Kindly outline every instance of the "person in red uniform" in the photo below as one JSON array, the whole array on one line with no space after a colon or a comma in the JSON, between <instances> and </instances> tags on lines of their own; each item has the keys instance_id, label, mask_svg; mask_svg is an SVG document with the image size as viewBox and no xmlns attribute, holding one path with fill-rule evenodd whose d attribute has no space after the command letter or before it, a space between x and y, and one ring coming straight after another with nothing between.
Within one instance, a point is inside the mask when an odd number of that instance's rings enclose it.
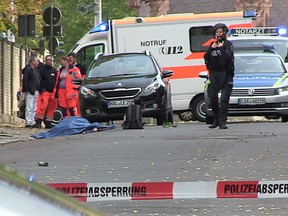
<instances>
[{"instance_id":1,"label":"person in red uniform","mask_svg":"<svg viewBox=\"0 0 288 216\"><path fill-rule=\"evenodd\" d=\"M79 86L72 83L73 80L77 78L82 78L79 68L74 66L69 63L69 60L67 56L61 56L60 59L60 64L61 66L57 72L56 82L55 89L55 97L58 101L58 105L62 112L64 118L70 116L79 116L79 114L77 110L78 98L78 94Z\"/></svg>"},{"instance_id":2,"label":"person in red uniform","mask_svg":"<svg viewBox=\"0 0 288 216\"><path fill-rule=\"evenodd\" d=\"M40 85L41 93L41 97L38 98L38 101L36 115L36 127L41 129L41 125L44 120L45 128L49 128L53 127L52 123L54 112L57 107L58 106L57 101L54 97L54 90L56 82L57 71L55 67L53 67L53 58L50 54L45 57L45 64L41 70L40 71L41 81Z\"/></svg>"}]
</instances>

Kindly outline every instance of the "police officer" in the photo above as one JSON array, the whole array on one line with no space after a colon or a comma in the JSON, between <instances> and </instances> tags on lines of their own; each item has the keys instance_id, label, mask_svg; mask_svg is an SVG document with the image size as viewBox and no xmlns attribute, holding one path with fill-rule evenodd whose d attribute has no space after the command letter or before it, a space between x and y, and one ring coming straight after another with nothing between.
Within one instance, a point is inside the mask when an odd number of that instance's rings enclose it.
<instances>
[{"instance_id":1,"label":"police officer","mask_svg":"<svg viewBox=\"0 0 288 216\"><path fill-rule=\"evenodd\" d=\"M212 125L209 126L209 128L216 128L219 126L220 129L226 129L228 128L226 124L227 117L229 105L229 101L232 90L233 85L234 69L234 56L232 48L233 45L232 42L228 41L226 36L228 29L226 25L222 23L219 23L214 26L214 36L216 41L211 43L210 47L209 47L204 56L206 66L209 71L209 75L208 96L211 103L211 107L213 112L214 118ZM219 103L218 94L220 91L221 93L220 105Z\"/></svg>"}]
</instances>

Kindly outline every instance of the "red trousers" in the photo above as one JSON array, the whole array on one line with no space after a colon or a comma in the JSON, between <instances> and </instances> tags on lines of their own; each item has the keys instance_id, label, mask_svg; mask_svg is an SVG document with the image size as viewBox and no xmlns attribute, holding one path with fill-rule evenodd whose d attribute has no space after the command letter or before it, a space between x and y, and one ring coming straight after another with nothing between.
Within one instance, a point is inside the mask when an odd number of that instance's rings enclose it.
<instances>
[{"instance_id":1,"label":"red trousers","mask_svg":"<svg viewBox=\"0 0 288 216\"><path fill-rule=\"evenodd\" d=\"M54 97L54 93L47 92L43 92L43 93L39 95L37 103L36 119L44 120L45 119L47 121L51 121L53 120L54 112L57 107L58 106L57 101Z\"/></svg>"},{"instance_id":2,"label":"red trousers","mask_svg":"<svg viewBox=\"0 0 288 216\"><path fill-rule=\"evenodd\" d=\"M79 116L78 107L77 109L78 101L78 96L70 98L68 93L66 89L63 89L59 88L58 93L58 104L61 109L62 107L62 113L64 117L71 116ZM66 110L63 110L64 109Z\"/></svg>"}]
</instances>

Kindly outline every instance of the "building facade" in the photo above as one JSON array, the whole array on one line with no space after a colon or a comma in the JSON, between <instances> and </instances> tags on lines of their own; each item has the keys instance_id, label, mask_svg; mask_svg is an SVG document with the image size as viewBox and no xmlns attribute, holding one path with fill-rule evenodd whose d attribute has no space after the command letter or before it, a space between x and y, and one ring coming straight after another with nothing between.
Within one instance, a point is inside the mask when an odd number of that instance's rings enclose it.
<instances>
[{"instance_id":1,"label":"building facade","mask_svg":"<svg viewBox=\"0 0 288 216\"><path fill-rule=\"evenodd\" d=\"M168 14L187 13L200 13L223 12L233 11L250 10L256 10L258 14L257 19L257 26L268 26L272 27L277 26L281 26L288 27L288 17L286 14L288 10L288 0L216 0L200 0L202 1L196 0L126 0L128 5L131 7L139 9L139 16L159 16Z\"/></svg>"},{"instance_id":2,"label":"building facade","mask_svg":"<svg viewBox=\"0 0 288 216\"><path fill-rule=\"evenodd\" d=\"M218 1L212 0L170 0L169 5L169 9L168 14L179 13L198 13L221 12L233 11L246 10L252 10L256 9L258 13L257 22L257 26L284 26L288 27L288 18L287 14L288 8L288 0L216 0Z\"/></svg>"}]
</instances>

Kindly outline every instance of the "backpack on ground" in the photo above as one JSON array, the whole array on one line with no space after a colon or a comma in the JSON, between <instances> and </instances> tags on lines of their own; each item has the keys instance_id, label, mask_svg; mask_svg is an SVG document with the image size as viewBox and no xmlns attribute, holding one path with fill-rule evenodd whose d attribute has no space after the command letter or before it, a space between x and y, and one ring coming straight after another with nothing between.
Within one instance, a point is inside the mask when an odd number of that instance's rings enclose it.
<instances>
[{"instance_id":1,"label":"backpack on ground","mask_svg":"<svg viewBox=\"0 0 288 216\"><path fill-rule=\"evenodd\" d=\"M24 93L19 90L18 92L17 90L17 105L19 109L17 112L17 117L22 118L20 119L25 119L25 113L26 103Z\"/></svg>"},{"instance_id":2,"label":"backpack on ground","mask_svg":"<svg viewBox=\"0 0 288 216\"><path fill-rule=\"evenodd\" d=\"M140 105L131 103L127 108L126 111L126 113L124 121L122 125L123 129L143 129L142 116L142 112L141 107Z\"/></svg>"}]
</instances>

